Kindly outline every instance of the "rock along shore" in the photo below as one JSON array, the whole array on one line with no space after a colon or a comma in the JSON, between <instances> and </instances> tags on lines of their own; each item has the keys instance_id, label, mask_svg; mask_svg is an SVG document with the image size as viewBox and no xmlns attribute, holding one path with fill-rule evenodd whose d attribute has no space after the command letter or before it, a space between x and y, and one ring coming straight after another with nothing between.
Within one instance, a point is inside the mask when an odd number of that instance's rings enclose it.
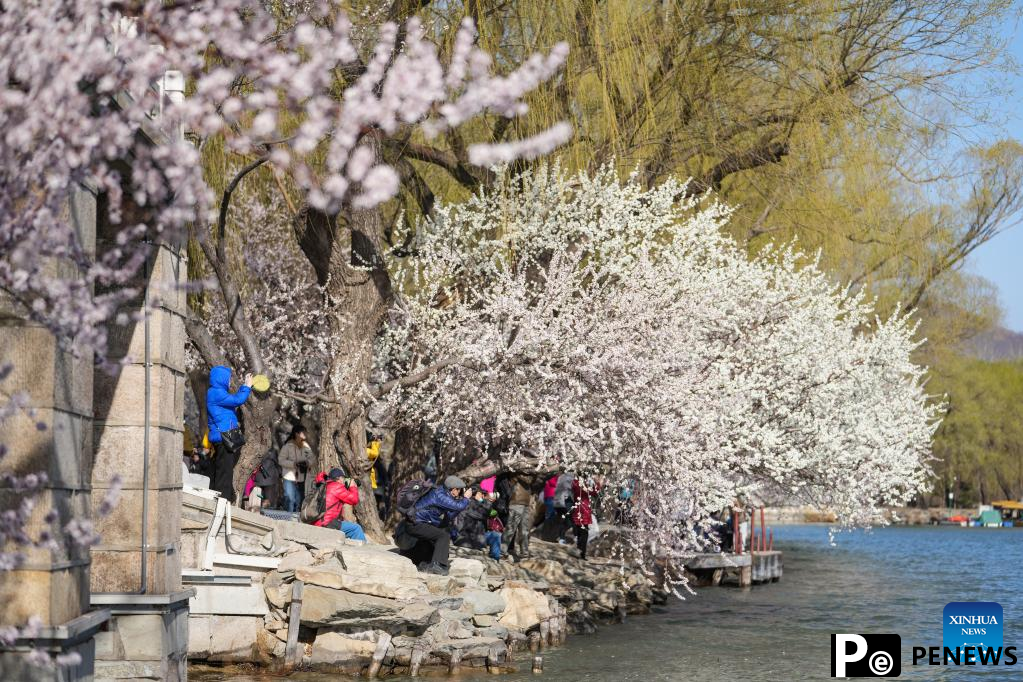
<instances>
[{"instance_id":1,"label":"rock along shore","mask_svg":"<svg viewBox=\"0 0 1023 682\"><path fill-rule=\"evenodd\" d=\"M653 604L665 602L667 596L636 568L599 557L583 562L573 547L531 540L531 558L517 562L489 560L483 552L454 548L448 577L419 573L411 561L384 545L354 543L337 534L286 522L271 522L276 568L247 572L253 581L245 595L266 601L242 615L223 608L194 609L190 618L189 657L192 662L224 664L253 663L265 666L357 675L416 674L431 668L452 672L472 666L502 673L516 664L517 653L562 643L569 634L593 631L597 623L648 612ZM221 602L231 601L236 587L212 586L203 588ZM231 546L241 551L259 544L257 536L243 537L236 529Z\"/></svg>"}]
</instances>

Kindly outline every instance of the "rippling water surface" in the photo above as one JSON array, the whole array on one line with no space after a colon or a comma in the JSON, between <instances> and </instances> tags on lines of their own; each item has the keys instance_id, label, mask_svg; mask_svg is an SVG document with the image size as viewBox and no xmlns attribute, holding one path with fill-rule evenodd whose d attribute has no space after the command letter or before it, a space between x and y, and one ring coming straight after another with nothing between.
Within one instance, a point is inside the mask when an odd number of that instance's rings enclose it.
<instances>
[{"instance_id":1,"label":"rippling water surface","mask_svg":"<svg viewBox=\"0 0 1023 682\"><path fill-rule=\"evenodd\" d=\"M997 601L1004 607L1005 646L1023 646L1023 529L992 529L944 527L899 527L839 534L830 546L827 528L820 526L783 526L775 529L776 547L785 551L785 575L781 582L745 590L734 588L704 588L684 601L674 601L654 615L631 618L627 624L603 627L596 635L571 637L566 647L545 653L545 678L566 682L613 682L773 680L830 679L830 632L899 633L903 642L903 677L918 680L1023 680L1023 651L1016 667L912 667L910 646L941 646L942 608L949 601ZM272 676L194 670L192 680L271 680ZM527 654L517 656L526 672L497 678L465 672L459 680L501 679L510 682L539 679L528 672ZM340 679L335 675L293 674L288 681L315 682Z\"/></svg>"}]
</instances>

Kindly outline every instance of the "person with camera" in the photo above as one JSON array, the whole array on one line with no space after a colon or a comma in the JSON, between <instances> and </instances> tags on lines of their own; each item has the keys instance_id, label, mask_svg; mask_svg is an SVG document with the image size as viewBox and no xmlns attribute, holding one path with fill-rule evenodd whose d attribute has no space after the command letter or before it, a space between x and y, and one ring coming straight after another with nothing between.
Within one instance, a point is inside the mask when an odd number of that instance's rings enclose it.
<instances>
[{"instance_id":1,"label":"person with camera","mask_svg":"<svg viewBox=\"0 0 1023 682\"><path fill-rule=\"evenodd\" d=\"M214 449L213 474L211 488L219 492L224 499L231 503L235 502L236 497L233 485L233 472L242 446L245 440L236 412L237 408L246 402L250 395L253 378L251 374L245 374L243 385L234 393L230 393L231 369L225 366L216 366L211 369L206 399L208 430L208 438Z\"/></svg>"},{"instance_id":2,"label":"person with camera","mask_svg":"<svg viewBox=\"0 0 1023 682\"><path fill-rule=\"evenodd\" d=\"M290 437L286 444L282 447L278 458L283 474L282 478L285 504L285 510L289 512L299 512L303 501L306 475L310 468L315 467L316 459L307 441L306 428L300 424L296 424L292 429Z\"/></svg>"},{"instance_id":3,"label":"person with camera","mask_svg":"<svg viewBox=\"0 0 1023 682\"><path fill-rule=\"evenodd\" d=\"M504 527L497 515L497 511L493 508L493 504L498 498L498 493L492 492L488 493L481 489L477 489L474 494L467 493L466 498L470 500L468 507L456 517L454 524L457 532L455 545L475 549L489 548L490 557L498 561L501 557L501 539Z\"/></svg>"},{"instance_id":4,"label":"person with camera","mask_svg":"<svg viewBox=\"0 0 1023 682\"><path fill-rule=\"evenodd\" d=\"M433 487L415 504L414 522L406 526L405 532L414 538L433 545L431 561L422 570L428 573L447 575L449 566L448 561L452 531L452 521L469 506L473 493L458 476L448 476L444 481L443 487Z\"/></svg>"},{"instance_id":5,"label":"person with camera","mask_svg":"<svg viewBox=\"0 0 1023 682\"><path fill-rule=\"evenodd\" d=\"M359 501L359 495L358 482L350 478L344 476L344 472L335 466L328 474L320 473L317 482L326 481L325 499L326 501L323 515L314 525L342 531L347 538L356 540L367 541L363 528L356 521L345 519L345 505L350 506L353 510Z\"/></svg>"}]
</instances>

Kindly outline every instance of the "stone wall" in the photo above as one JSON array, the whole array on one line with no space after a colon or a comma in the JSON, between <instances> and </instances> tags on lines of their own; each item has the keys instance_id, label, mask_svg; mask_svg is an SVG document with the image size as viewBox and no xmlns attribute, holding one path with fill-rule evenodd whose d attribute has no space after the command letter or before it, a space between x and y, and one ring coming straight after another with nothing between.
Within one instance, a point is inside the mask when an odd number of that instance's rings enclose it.
<instances>
[{"instance_id":1,"label":"stone wall","mask_svg":"<svg viewBox=\"0 0 1023 682\"><path fill-rule=\"evenodd\" d=\"M186 296L181 284L186 281L186 263L176 244L154 243L150 257L134 283L140 293L121 309L132 319L142 317L148 292L150 311L147 320L109 327L108 357L122 366L115 375L98 366L94 372L93 429L94 464L91 470L94 508L102 500L116 475L121 489L114 512L96 522L101 542L91 549L93 606L109 608L113 619L97 639L97 679L183 679L187 676L188 593L181 590L181 509L183 426L185 379L184 363ZM96 248L101 251L114 245L117 227L99 222Z\"/></svg>"},{"instance_id":2,"label":"stone wall","mask_svg":"<svg viewBox=\"0 0 1023 682\"><path fill-rule=\"evenodd\" d=\"M20 413L0 423L0 440L8 449L3 468L18 475L44 473L48 481L38 497L26 530L33 538L45 533L53 540L48 547L26 549L26 562L11 572L0 572L0 624L23 625L31 615L43 620L42 640L17 644L15 650L37 645L54 653L78 652L84 662L73 669L46 672L26 667L22 656L14 651L0 655L0 676L4 679L86 679L92 672L93 647L91 634L105 615L90 617L88 551L71 542L62 529L73 519L87 517L91 506L93 360L90 352L73 353L60 347L47 329L29 320L9 300L0 299L0 365L11 363L14 369L2 385L5 393L25 392L32 414ZM87 249L94 243L97 199L89 188L79 187L72 194L68 217ZM0 483L0 510L11 509L22 503L22 494ZM75 266L61 261L49 264L56 275L75 277Z\"/></svg>"}]
</instances>

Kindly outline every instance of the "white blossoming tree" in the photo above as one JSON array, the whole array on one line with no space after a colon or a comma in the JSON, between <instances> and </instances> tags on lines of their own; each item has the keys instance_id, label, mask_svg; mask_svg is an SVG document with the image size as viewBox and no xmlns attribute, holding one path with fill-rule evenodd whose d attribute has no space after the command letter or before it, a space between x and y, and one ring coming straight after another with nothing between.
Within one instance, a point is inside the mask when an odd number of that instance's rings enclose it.
<instances>
[{"instance_id":1,"label":"white blossoming tree","mask_svg":"<svg viewBox=\"0 0 1023 682\"><path fill-rule=\"evenodd\" d=\"M379 352L379 364L398 377L423 374L421 381L398 388L385 398L405 420L443 425L450 438L481 447L496 441L505 445L491 462L471 468L481 476L499 469L564 470L603 477L613 487L636 478L643 492L634 501L638 532L629 536L634 550L678 559L705 542L696 526L709 529L708 515L729 505L737 495L780 491L835 511L844 522L859 523L875 518L879 505L905 503L924 483L931 436L941 409L929 402L922 385L923 369L911 363L914 327L905 316L876 321L865 298L837 286L808 259L793 249L774 249L751 260L719 231L729 214L727 207L676 201L685 186L673 180L647 192L634 182L620 183L611 172L565 178L555 169L504 181L462 205L444 206L418 230L417 259L398 274L404 293Z\"/></svg>"}]
</instances>

